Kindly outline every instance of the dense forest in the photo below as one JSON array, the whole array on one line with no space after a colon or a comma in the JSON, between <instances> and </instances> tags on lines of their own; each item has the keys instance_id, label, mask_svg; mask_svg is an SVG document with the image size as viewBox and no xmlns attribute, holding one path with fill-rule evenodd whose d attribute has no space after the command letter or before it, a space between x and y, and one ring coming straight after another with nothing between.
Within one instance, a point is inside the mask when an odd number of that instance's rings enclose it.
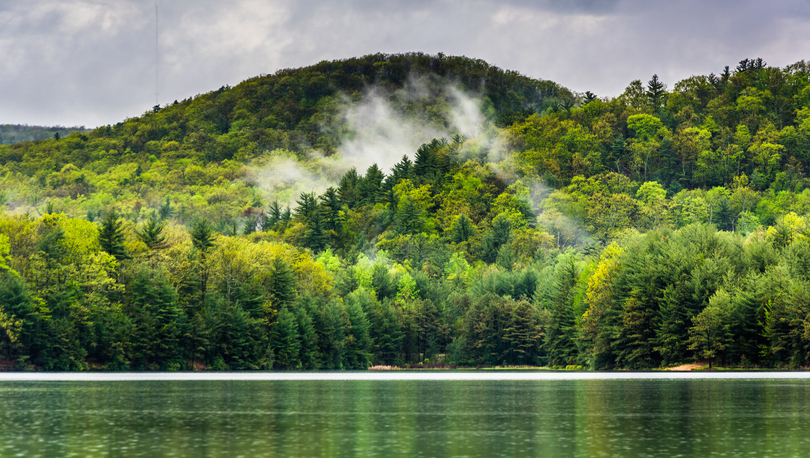
<instances>
[{"instance_id":1,"label":"dense forest","mask_svg":"<svg viewBox=\"0 0 810 458\"><path fill-rule=\"evenodd\" d=\"M0 124L0 144L5 145L21 142L64 137L74 132L88 132L83 126L79 127L47 126L34 126L15 124Z\"/></svg>"},{"instance_id":2,"label":"dense forest","mask_svg":"<svg viewBox=\"0 0 810 458\"><path fill-rule=\"evenodd\" d=\"M656 76L634 81L616 98L576 93L552 82L536 80L465 57L379 54L281 71L153 109L136 118L84 132L0 147L0 354L7 367L23 370L363 369L373 365L445 364L463 366L525 365L598 369L659 367L707 359L730 367L803 367L810 361L810 63L771 68L761 59L747 59L714 75L693 76L669 87ZM409 128L400 142L420 141L402 157L374 156L362 147L365 121L386 118L380 130ZM368 118L355 116L361 106L374 108Z\"/></svg>"}]
</instances>

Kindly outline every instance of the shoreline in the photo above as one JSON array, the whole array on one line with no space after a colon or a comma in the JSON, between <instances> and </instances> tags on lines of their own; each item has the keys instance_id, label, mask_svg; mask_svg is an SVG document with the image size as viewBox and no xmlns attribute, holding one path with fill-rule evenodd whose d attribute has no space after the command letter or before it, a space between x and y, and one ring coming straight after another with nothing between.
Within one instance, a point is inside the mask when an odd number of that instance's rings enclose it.
<instances>
[{"instance_id":1,"label":"shoreline","mask_svg":"<svg viewBox=\"0 0 810 458\"><path fill-rule=\"evenodd\" d=\"M730 379L787 379L810 380L810 371L782 371L770 370L748 371L696 371L684 372L662 371L612 371L608 372L584 371L523 370L511 371L452 370L446 371L430 370L371 371L304 372L101 372L8 372L0 373L0 382L86 382L127 381L565 381L588 380L715 380Z\"/></svg>"}]
</instances>

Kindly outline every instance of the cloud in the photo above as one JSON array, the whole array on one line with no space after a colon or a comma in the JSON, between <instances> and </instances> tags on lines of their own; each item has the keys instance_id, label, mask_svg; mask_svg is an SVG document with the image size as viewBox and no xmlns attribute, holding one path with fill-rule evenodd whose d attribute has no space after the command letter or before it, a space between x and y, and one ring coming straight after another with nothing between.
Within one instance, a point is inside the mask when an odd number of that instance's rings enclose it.
<instances>
[{"instance_id":1,"label":"cloud","mask_svg":"<svg viewBox=\"0 0 810 458\"><path fill-rule=\"evenodd\" d=\"M655 72L672 87L676 81L694 74L716 73L746 57L762 57L771 65L785 66L810 55L810 37L806 32L810 18L810 3L794 0L767 3L751 0L686 1L612 0L416 0L408 2L385 0L308 1L278 0L175 0L160 3L159 101L165 103L213 90L263 73L378 52L391 53L417 51L474 57L533 77L552 80L581 93L588 89L602 96L617 96L632 79L646 80ZM0 123L95 125L114 123L149 110L155 99L154 0L33 0L0 3L0 114Z\"/></svg>"},{"instance_id":2,"label":"cloud","mask_svg":"<svg viewBox=\"0 0 810 458\"><path fill-rule=\"evenodd\" d=\"M389 174L391 168L406 155L412 159L420 146L436 138L450 139L457 134L472 137L486 130L487 123L481 112L481 100L460 90L447 81L444 85L430 85L418 78L411 78L403 88L393 92L386 92L374 87L368 89L362 99L356 103L345 97L340 112L342 138L335 155L325 156L316 150L304 161L300 161L292 154L284 152L271 152L253 163L249 168L252 172L249 181L257 185L269 200L292 206L302 192L315 192L319 195L330 186L338 186L340 178L353 167L362 176L372 164L376 164L384 173ZM444 98L448 101L446 106L433 106L433 110L444 110L438 118L425 117L421 111L412 111L413 106L420 107L434 100ZM501 150L492 146L498 141L480 138L488 150Z\"/></svg>"}]
</instances>

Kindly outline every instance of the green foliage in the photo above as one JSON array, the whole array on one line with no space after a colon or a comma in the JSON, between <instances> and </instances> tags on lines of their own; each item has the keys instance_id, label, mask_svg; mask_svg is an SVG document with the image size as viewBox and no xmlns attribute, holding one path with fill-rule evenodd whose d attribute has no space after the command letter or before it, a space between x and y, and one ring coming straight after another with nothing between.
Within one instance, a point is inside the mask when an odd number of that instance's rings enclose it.
<instances>
[{"instance_id":1,"label":"green foliage","mask_svg":"<svg viewBox=\"0 0 810 458\"><path fill-rule=\"evenodd\" d=\"M587 92L581 101L565 88L463 57L377 54L277 72L173 104L114 125L0 147L0 353L26 369L180 370L202 365L212 370L289 369L364 369L373 364L537 365L643 369L708 359L714 364L798 368L810 364L807 325L810 314L810 177L810 85L805 63L776 69L749 58L718 76L692 76L668 88L654 75L646 85L636 79L619 97L600 99ZM355 138L344 109L382 95L398 114L450 137L427 140L387 172L374 164L345 172L345 141ZM454 90L482 96L480 133L468 137L452 132ZM290 182L291 168L298 177L314 175L328 183ZM420 97L401 96L418 83Z\"/></svg>"}]
</instances>

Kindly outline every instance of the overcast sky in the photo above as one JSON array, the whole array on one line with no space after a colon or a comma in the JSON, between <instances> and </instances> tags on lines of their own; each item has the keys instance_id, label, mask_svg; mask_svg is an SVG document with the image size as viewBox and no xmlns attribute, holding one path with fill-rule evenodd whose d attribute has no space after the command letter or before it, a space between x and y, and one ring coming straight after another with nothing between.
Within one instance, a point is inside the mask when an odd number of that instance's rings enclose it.
<instances>
[{"instance_id":1,"label":"overcast sky","mask_svg":"<svg viewBox=\"0 0 810 458\"><path fill-rule=\"evenodd\" d=\"M238 83L257 74L379 52L392 53L416 51L475 57L535 78L551 80L578 92L589 90L600 96L618 96L632 79L647 81L654 72L671 87L680 79L696 74L717 73L747 57L762 57L770 66L784 66L810 57L810 3L806 0L695 0L673 1L639 0L313 0L159 0L159 102L163 104ZM155 1L131 0L0 0L0 123L82 125L93 127L140 115L155 104Z\"/></svg>"}]
</instances>

